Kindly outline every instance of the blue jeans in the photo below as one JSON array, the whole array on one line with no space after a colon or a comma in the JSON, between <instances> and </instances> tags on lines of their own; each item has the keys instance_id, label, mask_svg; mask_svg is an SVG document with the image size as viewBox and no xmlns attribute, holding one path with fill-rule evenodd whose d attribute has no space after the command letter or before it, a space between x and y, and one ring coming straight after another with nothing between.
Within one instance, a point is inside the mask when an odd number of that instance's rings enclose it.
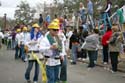
<instances>
[{"instance_id":1,"label":"blue jeans","mask_svg":"<svg viewBox=\"0 0 125 83\"><path fill-rule=\"evenodd\" d=\"M97 61L98 55L98 50L96 50L96 52L94 56L94 61Z\"/></svg>"},{"instance_id":2,"label":"blue jeans","mask_svg":"<svg viewBox=\"0 0 125 83\"><path fill-rule=\"evenodd\" d=\"M16 42L13 38L12 41L12 48L15 49Z\"/></svg>"},{"instance_id":3,"label":"blue jeans","mask_svg":"<svg viewBox=\"0 0 125 83\"><path fill-rule=\"evenodd\" d=\"M67 60L66 56L64 56L64 60L62 62L61 60L61 64L60 77L60 81L67 81Z\"/></svg>"},{"instance_id":4,"label":"blue jeans","mask_svg":"<svg viewBox=\"0 0 125 83\"><path fill-rule=\"evenodd\" d=\"M25 74L25 78L26 80L30 80L30 73L32 69L33 65L34 62L35 64L35 70L34 74L35 72L34 76L33 81L38 81L39 71L39 65L36 60L29 60L28 65L28 67Z\"/></svg>"},{"instance_id":5,"label":"blue jeans","mask_svg":"<svg viewBox=\"0 0 125 83\"><path fill-rule=\"evenodd\" d=\"M55 66L48 66L47 64L46 69L46 70L48 81L47 83L55 83L59 81L58 78L59 72L59 68L60 66L59 65Z\"/></svg>"},{"instance_id":6,"label":"blue jeans","mask_svg":"<svg viewBox=\"0 0 125 83\"><path fill-rule=\"evenodd\" d=\"M96 51L88 51L89 63L88 67L92 67L91 68L95 66L94 60L96 53Z\"/></svg>"},{"instance_id":7,"label":"blue jeans","mask_svg":"<svg viewBox=\"0 0 125 83\"><path fill-rule=\"evenodd\" d=\"M77 55L78 45L72 45L72 50L71 48L72 55L71 53L72 57L73 62L76 62L77 60Z\"/></svg>"},{"instance_id":8,"label":"blue jeans","mask_svg":"<svg viewBox=\"0 0 125 83\"><path fill-rule=\"evenodd\" d=\"M20 45L20 55L23 61L25 58L25 54L24 49L24 45Z\"/></svg>"},{"instance_id":9,"label":"blue jeans","mask_svg":"<svg viewBox=\"0 0 125 83\"><path fill-rule=\"evenodd\" d=\"M15 58L16 60L19 56L19 52L20 48L19 49L18 45L16 45L15 50Z\"/></svg>"}]
</instances>

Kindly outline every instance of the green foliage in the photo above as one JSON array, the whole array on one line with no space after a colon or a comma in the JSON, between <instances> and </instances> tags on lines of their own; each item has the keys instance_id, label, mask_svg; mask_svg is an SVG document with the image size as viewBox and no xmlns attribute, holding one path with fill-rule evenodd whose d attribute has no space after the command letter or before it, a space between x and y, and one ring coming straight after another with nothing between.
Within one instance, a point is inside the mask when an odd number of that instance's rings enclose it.
<instances>
[{"instance_id":1,"label":"green foliage","mask_svg":"<svg viewBox=\"0 0 125 83\"><path fill-rule=\"evenodd\" d=\"M17 5L17 10L15 10L15 15L14 15L16 19L17 23L23 23L28 24L32 22L33 20L34 15L36 11L35 9L32 9L26 1L21 1L20 5Z\"/></svg>"}]
</instances>

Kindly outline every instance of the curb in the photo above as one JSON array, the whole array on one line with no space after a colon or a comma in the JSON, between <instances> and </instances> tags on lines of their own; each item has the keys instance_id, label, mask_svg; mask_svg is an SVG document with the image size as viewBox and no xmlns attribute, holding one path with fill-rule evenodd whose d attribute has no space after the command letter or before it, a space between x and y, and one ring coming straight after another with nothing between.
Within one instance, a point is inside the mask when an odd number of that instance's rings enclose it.
<instances>
[{"instance_id":1,"label":"curb","mask_svg":"<svg viewBox=\"0 0 125 83\"><path fill-rule=\"evenodd\" d=\"M102 67L106 67L106 66L102 64L96 63L96 66ZM125 69L122 69L118 68L118 71L121 72L125 73ZM88 63L87 64L89 63L86 61L84 61L78 60L78 62ZM111 67L110 68L111 70Z\"/></svg>"}]
</instances>

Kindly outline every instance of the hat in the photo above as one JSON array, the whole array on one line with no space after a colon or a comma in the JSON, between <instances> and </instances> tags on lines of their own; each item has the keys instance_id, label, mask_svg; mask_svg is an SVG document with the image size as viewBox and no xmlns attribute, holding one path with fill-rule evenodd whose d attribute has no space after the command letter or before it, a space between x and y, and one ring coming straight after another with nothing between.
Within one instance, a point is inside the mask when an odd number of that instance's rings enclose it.
<instances>
[{"instance_id":1,"label":"hat","mask_svg":"<svg viewBox=\"0 0 125 83\"><path fill-rule=\"evenodd\" d=\"M32 27L37 28L41 27L36 23L32 25Z\"/></svg>"},{"instance_id":2,"label":"hat","mask_svg":"<svg viewBox=\"0 0 125 83\"><path fill-rule=\"evenodd\" d=\"M22 29L17 29L16 32L20 32L21 30Z\"/></svg>"},{"instance_id":3,"label":"hat","mask_svg":"<svg viewBox=\"0 0 125 83\"><path fill-rule=\"evenodd\" d=\"M48 25L48 29L59 29L60 27L58 23L54 22L53 22Z\"/></svg>"},{"instance_id":4,"label":"hat","mask_svg":"<svg viewBox=\"0 0 125 83\"><path fill-rule=\"evenodd\" d=\"M55 19L52 21L58 24L60 23L59 19Z\"/></svg>"},{"instance_id":5,"label":"hat","mask_svg":"<svg viewBox=\"0 0 125 83\"><path fill-rule=\"evenodd\" d=\"M29 29L27 27L23 27L23 31L27 31Z\"/></svg>"}]
</instances>

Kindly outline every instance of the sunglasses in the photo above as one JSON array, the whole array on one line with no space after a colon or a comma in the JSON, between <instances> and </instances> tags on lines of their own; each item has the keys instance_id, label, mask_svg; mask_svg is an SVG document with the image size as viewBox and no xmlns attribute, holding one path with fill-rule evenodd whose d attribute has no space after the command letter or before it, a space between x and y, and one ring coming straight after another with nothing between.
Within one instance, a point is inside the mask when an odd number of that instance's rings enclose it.
<instances>
[{"instance_id":1,"label":"sunglasses","mask_svg":"<svg viewBox=\"0 0 125 83\"><path fill-rule=\"evenodd\" d=\"M59 29L51 29L54 31L59 31Z\"/></svg>"}]
</instances>

